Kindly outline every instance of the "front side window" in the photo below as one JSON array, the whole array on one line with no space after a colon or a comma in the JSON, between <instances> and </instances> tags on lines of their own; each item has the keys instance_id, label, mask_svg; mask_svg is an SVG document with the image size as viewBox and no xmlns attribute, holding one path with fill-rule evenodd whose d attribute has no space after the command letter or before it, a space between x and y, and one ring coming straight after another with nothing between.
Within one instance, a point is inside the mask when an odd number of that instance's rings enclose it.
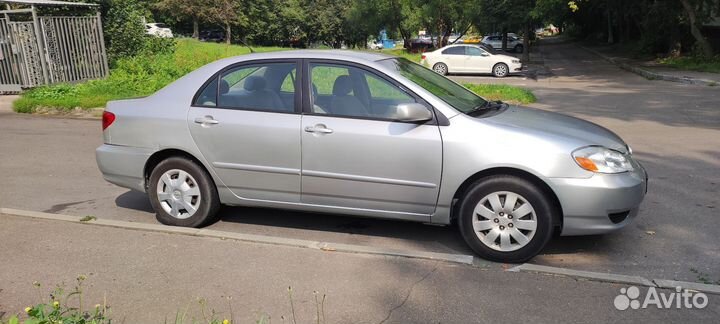
<instances>
[{"instance_id":1,"label":"front side window","mask_svg":"<svg viewBox=\"0 0 720 324\"><path fill-rule=\"evenodd\" d=\"M313 106L313 113L345 117L352 117L386 119L393 119L396 114L397 106L403 103L413 103L417 101L402 89L371 72L350 66L331 64L321 64L311 63L310 68L310 78L312 82Z\"/></svg>"},{"instance_id":2,"label":"front side window","mask_svg":"<svg viewBox=\"0 0 720 324\"><path fill-rule=\"evenodd\" d=\"M273 112L294 112L295 78L296 63L267 63L265 64L255 64L238 67L224 72L217 78L209 82L197 98L194 104L197 106L214 107L229 109L253 110Z\"/></svg>"}]
</instances>

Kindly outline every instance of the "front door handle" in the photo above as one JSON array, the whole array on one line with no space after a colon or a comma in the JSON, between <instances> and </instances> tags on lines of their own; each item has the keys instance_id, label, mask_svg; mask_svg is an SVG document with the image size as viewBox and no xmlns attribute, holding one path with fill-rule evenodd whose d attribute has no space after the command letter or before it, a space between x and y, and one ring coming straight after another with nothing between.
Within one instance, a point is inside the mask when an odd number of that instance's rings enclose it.
<instances>
[{"instance_id":1,"label":"front door handle","mask_svg":"<svg viewBox=\"0 0 720 324\"><path fill-rule=\"evenodd\" d=\"M206 126L219 124L219 121L215 120L213 117L208 115L209 116L199 117L195 118L194 122L203 125L201 126Z\"/></svg>"},{"instance_id":2,"label":"front door handle","mask_svg":"<svg viewBox=\"0 0 720 324\"><path fill-rule=\"evenodd\" d=\"M333 133L333 130L329 128L322 124L317 124L319 125L305 127L305 132L324 134L329 134Z\"/></svg>"}]
</instances>

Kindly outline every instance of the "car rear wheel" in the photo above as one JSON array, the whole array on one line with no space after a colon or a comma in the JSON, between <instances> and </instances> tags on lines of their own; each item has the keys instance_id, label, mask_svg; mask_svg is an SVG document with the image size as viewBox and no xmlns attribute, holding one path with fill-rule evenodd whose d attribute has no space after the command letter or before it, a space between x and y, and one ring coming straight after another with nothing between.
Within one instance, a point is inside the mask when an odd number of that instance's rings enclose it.
<instances>
[{"instance_id":1,"label":"car rear wheel","mask_svg":"<svg viewBox=\"0 0 720 324\"><path fill-rule=\"evenodd\" d=\"M522 53L524 49L524 46L520 44L519 44L514 47L514 52L518 53Z\"/></svg>"},{"instance_id":2,"label":"car rear wheel","mask_svg":"<svg viewBox=\"0 0 720 324\"><path fill-rule=\"evenodd\" d=\"M158 221L167 225L189 227L200 227L214 221L220 206L217 190L212 180L205 170L189 159L180 157L171 157L159 163L151 173L147 190Z\"/></svg>"},{"instance_id":3,"label":"car rear wheel","mask_svg":"<svg viewBox=\"0 0 720 324\"><path fill-rule=\"evenodd\" d=\"M433 66L433 70L437 73L441 75L447 75L448 71L448 68L446 64L442 63L437 63Z\"/></svg>"},{"instance_id":4,"label":"car rear wheel","mask_svg":"<svg viewBox=\"0 0 720 324\"><path fill-rule=\"evenodd\" d=\"M493 68L493 76L500 78L507 76L509 72L509 69L507 65L503 63L497 63Z\"/></svg>"},{"instance_id":5,"label":"car rear wheel","mask_svg":"<svg viewBox=\"0 0 720 324\"><path fill-rule=\"evenodd\" d=\"M514 263L525 262L539 253L551 238L553 231L552 217L553 209L543 191L538 188L530 182L520 178L511 176L493 176L479 181L472 185L467 191L461 203L458 223L461 234L469 246L482 258L494 261Z\"/></svg>"}]
</instances>

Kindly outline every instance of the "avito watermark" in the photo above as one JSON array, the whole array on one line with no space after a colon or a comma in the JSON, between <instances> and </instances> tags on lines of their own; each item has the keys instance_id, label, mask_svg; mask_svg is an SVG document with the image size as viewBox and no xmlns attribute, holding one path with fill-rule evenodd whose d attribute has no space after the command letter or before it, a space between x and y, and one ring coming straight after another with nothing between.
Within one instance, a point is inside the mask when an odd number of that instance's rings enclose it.
<instances>
[{"instance_id":1,"label":"avito watermark","mask_svg":"<svg viewBox=\"0 0 720 324\"><path fill-rule=\"evenodd\" d=\"M684 290L680 287L676 287L675 291L667 292L659 291L654 287L650 287L642 300L640 297L641 292L639 288L634 286L620 289L620 295L616 296L614 300L614 306L619 310L625 310L629 308L634 309L645 309L649 307L654 307L658 309L702 309L708 305L708 298L706 294L698 292L693 292L686 289Z\"/></svg>"}]
</instances>

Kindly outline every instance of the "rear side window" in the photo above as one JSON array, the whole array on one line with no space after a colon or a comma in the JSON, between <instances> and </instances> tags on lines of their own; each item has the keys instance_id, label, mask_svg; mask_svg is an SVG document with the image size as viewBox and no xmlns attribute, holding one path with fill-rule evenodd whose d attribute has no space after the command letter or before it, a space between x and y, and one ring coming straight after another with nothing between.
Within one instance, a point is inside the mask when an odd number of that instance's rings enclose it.
<instances>
[{"instance_id":1,"label":"rear side window","mask_svg":"<svg viewBox=\"0 0 720 324\"><path fill-rule=\"evenodd\" d=\"M449 55L465 55L465 51L464 46L456 46L447 49L442 52L442 54Z\"/></svg>"},{"instance_id":2,"label":"rear side window","mask_svg":"<svg viewBox=\"0 0 720 324\"><path fill-rule=\"evenodd\" d=\"M266 63L264 64L255 64L237 67L224 72L219 76L210 81L199 94L194 102L195 106L224 108L229 109L266 111L271 112L294 112L295 84L296 63Z\"/></svg>"}]
</instances>

